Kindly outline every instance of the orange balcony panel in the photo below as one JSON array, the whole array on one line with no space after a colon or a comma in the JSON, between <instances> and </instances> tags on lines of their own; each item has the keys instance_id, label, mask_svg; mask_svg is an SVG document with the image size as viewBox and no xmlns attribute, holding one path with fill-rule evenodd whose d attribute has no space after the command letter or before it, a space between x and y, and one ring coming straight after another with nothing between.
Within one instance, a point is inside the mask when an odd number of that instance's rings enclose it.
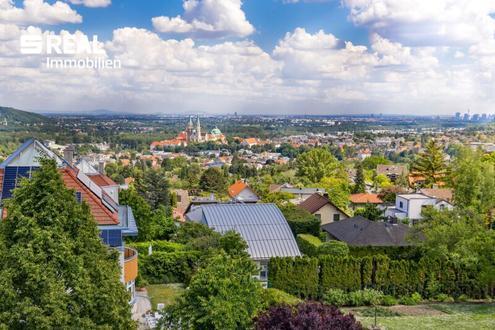
<instances>
[{"instance_id":1,"label":"orange balcony panel","mask_svg":"<svg viewBox=\"0 0 495 330\"><path fill-rule=\"evenodd\" d=\"M135 280L138 274L138 254L136 250L131 248L126 247L124 251L124 282L127 283L131 281Z\"/></svg>"}]
</instances>

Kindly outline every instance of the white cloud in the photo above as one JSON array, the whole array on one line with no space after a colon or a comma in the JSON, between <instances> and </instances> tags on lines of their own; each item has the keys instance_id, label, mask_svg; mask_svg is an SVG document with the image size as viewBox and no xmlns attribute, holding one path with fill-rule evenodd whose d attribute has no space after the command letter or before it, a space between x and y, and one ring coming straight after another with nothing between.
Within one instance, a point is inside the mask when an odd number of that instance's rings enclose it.
<instances>
[{"instance_id":1,"label":"white cloud","mask_svg":"<svg viewBox=\"0 0 495 330\"><path fill-rule=\"evenodd\" d=\"M367 26L373 31L389 39L409 45L434 46L446 45L451 46L463 46L478 43L484 40L493 39L495 32L495 20L489 15L495 13L495 1L490 0L370 0L343 0L344 5L350 9L350 20L356 24Z\"/></svg>"},{"instance_id":2,"label":"white cloud","mask_svg":"<svg viewBox=\"0 0 495 330\"><path fill-rule=\"evenodd\" d=\"M111 4L111 0L68 0L70 3L78 5L84 5L84 6L93 8L100 7L106 7L110 5Z\"/></svg>"},{"instance_id":3,"label":"white cloud","mask_svg":"<svg viewBox=\"0 0 495 330\"><path fill-rule=\"evenodd\" d=\"M42 0L23 0L23 8L15 7L13 0L0 0L0 23L12 23L20 25L37 24L50 24L73 23L82 23L82 17L67 4L59 0L52 4L47 3Z\"/></svg>"},{"instance_id":4,"label":"white cloud","mask_svg":"<svg viewBox=\"0 0 495 330\"><path fill-rule=\"evenodd\" d=\"M242 0L184 0L183 6L184 12L183 16L171 17L161 16L152 18L153 27L159 32L166 33L182 33L194 36L208 38L225 37L229 36L242 37L248 36L254 32L254 28L247 20L242 8Z\"/></svg>"}]
</instances>

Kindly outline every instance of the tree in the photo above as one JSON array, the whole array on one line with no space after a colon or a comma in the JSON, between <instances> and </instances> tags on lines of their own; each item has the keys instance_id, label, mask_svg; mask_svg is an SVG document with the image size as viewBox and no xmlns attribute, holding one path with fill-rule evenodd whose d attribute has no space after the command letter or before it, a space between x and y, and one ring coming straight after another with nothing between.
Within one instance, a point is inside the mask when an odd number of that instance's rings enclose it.
<instances>
[{"instance_id":1,"label":"tree","mask_svg":"<svg viewBox=\"0 0 495 330\"><path fill-rule=\"evenodd\" d=\"M34 172L31 180L23 180L19 188L14 191L13 198L5 202L9 215L0 224L0 324L19 329L32 328L132 328L136 325L131 320L128 294L120 281L120 268L116 251L104 246L101 242L96 224L86 203L81 204L76 201L74 191L66 188L53 160L42 159L40 168Z\"/></svg>"},{"instance_id":2,"label":"tree","mask_svg":"<svg viewBox=\"0 0 495 330\"><path fill-rule=\"evenodd\" d=\"M376 170L377 166L380 165L386 165L391 164L390 160L382 156L374 155L371 156L366 158L362 161L363 168L367 170Z\"/></svg>"},{"instance_id":3,"label":"tree","mask_svg":"<svg viewBox=\"0 0 495 330\"><path fill-rule=\"evenodd\" d=\"M170 206L170 201L168 187L168 182L166 178L161 171L152 169L146 169L143 175L143 178L139 178L136 182L136 188L138 192L148 203L152 209L156 209L161 205L168 207Z\"/></svg>"},{"instance_id":4,"label":"tree","mask_svg":"<svg viewBox=\"0 0 495 330\"><path fill-rule=\"evenodd\" d=\"M366 188L365 181L363 166L361 162L359 162L356 166L356 174L355 183L353 187L353 193L364 193Z\"/></svg>"},{"instance_id":5,"label":"tree","mask_svg":"<svg viewBox=\"0 0 495 330\"><path fill-rule=\"evenodd\" d=\"M354 213L355 216L361 216L369 220L374 221L382 220L383 218L383 211L379 209L377 205L370 203L366 203L364 207L356 209Z\"/></svg>"},{"instance_id":6,"label":"tree","mask_svg":"<svg viewBox=\"0 0 495 330\"><path fill-rule=\"evenodd\" d=\"M346 179L331 177L324 177L318 184L319 187L324 188L328 195L329 200L337 206L342 209L347 209L349 201L350 189L351 189L348 180Z\"/></svg>"},{"instance_id":7,"label":"tree","mask_svg":"<svg viewBox=\"0 0 495 330\"><path fill-rule=\"evenodd\" d=\"M200 184L200 188L204 191L216 193L224 193L226 188L226 180L221 170L217 168L212 167L204 171L201 177Z\"/></svg>"},{"instance_id":8,"label":"tree","mask_svg":"<svg viewBox=\"0 0 495 330\"><path fill-rule=\"evenodd\" d=\"M425 179L425 186L430 187L442 181L446 174L446 166L444 160L444 154L441 148L437 144L433 138L427 144L424 151L421 153L419 155L412 165L412 172L419 175L423 176Z\"/></svg>"},{"instance_id":9,"label":"tree","mask_svg":"<svg viewBox=\"0 0 495 330\"><path fill-rule=\"evenodd\" d=\"M362 329L362 325L357 321L352 314L344 315L337 307L323 304L316 302L304 302L299 304L294 308L288 305L273 306L255 319L255 329L259 330L292 329L343 329L355 330Z\"/></svg>"},{"instance_id":10,"label":"tree","mask_svg":"<svg viewBox=\"0 0 495 330\"><path fill-rule=\"evenodd\" d=\"M249 259L245 257L239 258L234 258L222 253L211 258L206 267L200 268L192 278L188 288L175 304L165 310L163 321L164 328L181 329L251 329L253 318L258 312L262 306L262 290L260 284L253 276L257 271L256 265Z\"/></svg>"},{"instance_id":11,"label":"tree","mask_svg":"<svg viewBox=\"0 0 495 330\"><path fill-rule=\"evenodd\" d=\"M303 153L298 156L296 160L297 170L297 175L306 179L313 183L320 182L323 178L335 175L339 172L343 171L341 166L337 159L326 149L320 148L314 148L309 151Z\"/></svg>"},{"instance_id":12,"label":"tree","mask_svg":"<svg viewBox=\"0 0 495 330\"><path fill-rule=\"evenodd\" d=\"M484 156L481 151L474 151L469 148L462 148L452 164L450 172L451 172L450 178L451 184L454 190L454 201L456 206L462 209L470 209L478 211L486 217L485 221L489 223L493 222L491 212L495 207L495 174L494 163Z\"/></svg>"}]
</instances>

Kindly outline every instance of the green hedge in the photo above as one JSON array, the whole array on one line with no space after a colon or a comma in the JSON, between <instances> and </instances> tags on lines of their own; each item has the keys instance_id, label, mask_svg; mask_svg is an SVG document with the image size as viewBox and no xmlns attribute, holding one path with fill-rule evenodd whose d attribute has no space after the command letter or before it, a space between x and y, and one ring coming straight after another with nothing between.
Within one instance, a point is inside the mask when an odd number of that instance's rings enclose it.
<instances>
[{"instance_id":1,"label":"green hedge","mask_svg":"<svg viewBox=\"0 0 495 330\"><path fill-rule=\"evenodd\" d=\"M300 297L314 297L316 291L320 297L330 289L340 289L346 292L350 292L368 288L379 290L388 295L392 295L396 297L410 295L416 292L427 298L435 297L439 294L445 294L455 297L462 295L467 295L474 298L482 298L488 289L480 285L477 276L479 272L477 265L423 257L420 261L410 260L394 260L382 255L361 258L351 257L338 257L325 255L320 257L290 258L275 258L269 265L269 286L289 292Z\"/></svg>"},{"instance_id":2,"label":"green hedge","mask_svg":"<svg viewBox=\"0 0 495 330\"><path fill-rule=\"evenodd\" d=\"M319 260L320 268L320 288L323 292L329 289L341 289L345 291L355 291L361 289L361 268L360 259L349 257L320 256Z\"/></svg>"},{"instance_id":3,"label":"green hedge","mask_svg":"<svg viewBox=\"0 0 495 330\"><path fill-rule=\"evenodd\" d=\"M319 247L322 243L319 238L309 234L298 234L296 240L299 248L302 253L307 256L314 256L318 255L318 249Z\"/></svg>"},{"instance_id":4,"label":"green hedge","mask_svg":"<svg viewBox=\"0 0 495 330\"><path fill-rule=\"evenodd\" d=\"M165 252L172 252L181 251L185 250L185 245L179 243L162 240L156 240L158 241L137 242L127 243L126 245L130 247L135 248L138 252L140 256L148 255L148 249L151 244L153 253L158 251Z\"/></svg>"},{"instance_id":5,"label":"green hedge","mask_svg":"<svg viewBox=\"0 0 495 330\"><path fill-rule=\"evenodd\" d=\"M199 258L199 252L195 251L180 251L172 252L156 251L149 255L140 255L138 259L139 273L141 279L151 284L178 283L188 283L194 269Z\"/></svg>"},{"instance_id":6,"label":"green hedge","mask_svg":"<svg viewBox=\"0 0 495 330\"><path fill-rule=\"evenodd\" d=\"M412 246L389 247L387 246L382 247L380 246L349 246L349 254L355 257L364 257L368 256L372 257L378 255L383 255L387 256L392 259L401 259L414 260L419 261L423 256L423 252L420 247Z\"/></svg>"},{"instance_id":7,"label":"green hedge","mask_svg":"<svg viewBox=\"0 0 495 330\"><path fill-rule=\"evenodd\" d=\"M318 284L319 280L318 275L318 259L306 257L297 257L295 258L272 258L269 263L269 279L268 279L270 287L279 289L302 298L315 298L318 294Z\"/></svg>"}]
</instances>

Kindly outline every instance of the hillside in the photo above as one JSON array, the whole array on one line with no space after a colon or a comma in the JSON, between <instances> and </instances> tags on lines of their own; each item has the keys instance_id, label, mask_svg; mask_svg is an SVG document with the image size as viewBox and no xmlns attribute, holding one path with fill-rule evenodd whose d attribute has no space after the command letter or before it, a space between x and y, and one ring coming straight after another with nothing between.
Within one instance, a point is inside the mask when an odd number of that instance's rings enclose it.
<instances>
[{"instance_id":1,"label":"hillside","mask_svg":"<svg viewBox=\"0 0 495 330\"><path fill-rule=\"evenodd\" d=\"M31 124L50 121L49 119L42 115L30 112L20 110L8 107L0 107L0 125L5 125L5 119L8 125L13 124Z\"/></svg>"}]
</instances>

